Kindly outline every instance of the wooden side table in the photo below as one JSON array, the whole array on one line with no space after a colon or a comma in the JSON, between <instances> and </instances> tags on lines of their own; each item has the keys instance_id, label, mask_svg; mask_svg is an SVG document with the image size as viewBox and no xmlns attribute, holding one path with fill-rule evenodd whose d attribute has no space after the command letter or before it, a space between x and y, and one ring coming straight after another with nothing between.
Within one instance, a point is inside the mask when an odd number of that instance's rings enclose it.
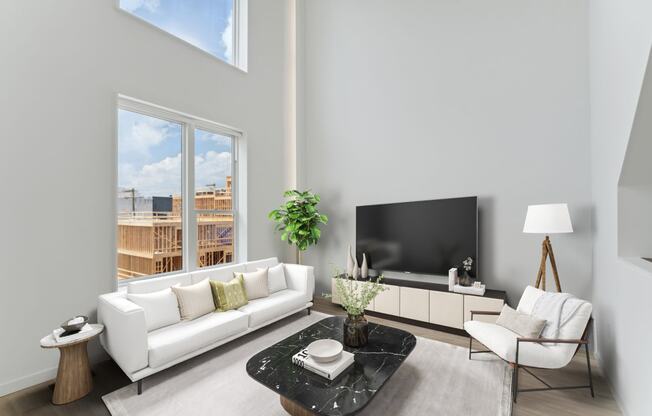
<instances>
[{"instance_id":1,"label":"wooden side table","mask_svg":"<svg viewBox=\"0 0 652 416\"><path fill-rule=\"evenodd\" d=\"M88 341L103 332L104 326L100 324L90 324L92 330L85 333L83 337L72 340L62 340L58 342L51 334L41 339L40 344L42 348L58 348L60 352L59 366L52 399L52 404L59 405L70 403L87 395L92 389L92 378L88 359L87 348Z\"/></svg>"}]
</instances>

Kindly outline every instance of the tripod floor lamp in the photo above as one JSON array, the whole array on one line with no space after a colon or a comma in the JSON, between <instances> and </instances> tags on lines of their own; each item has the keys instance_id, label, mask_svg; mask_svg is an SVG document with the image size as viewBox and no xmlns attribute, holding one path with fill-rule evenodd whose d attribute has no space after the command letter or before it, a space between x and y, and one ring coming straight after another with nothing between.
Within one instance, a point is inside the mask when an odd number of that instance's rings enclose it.
<instances>
[{"instance_id":1,"label":"tripod floor lamp","mask_svg":"<svg viewBox=\"0 0 652 416\"><path fill-rule=\"evenodd\" d=\"M558 274L556 261L549 236L550 234L565 233L572 233L573 230L567 204L563 203L561 204L555 204L533 205L528 206L525 223L523 230L524 233L529 233L544 234L545 238L542 243L542 255L539 270L536 279L535 287L546 291L546 274L547 260L549 256L556 287L558 292L562 292Z\"/></svg>"}]
</instances>

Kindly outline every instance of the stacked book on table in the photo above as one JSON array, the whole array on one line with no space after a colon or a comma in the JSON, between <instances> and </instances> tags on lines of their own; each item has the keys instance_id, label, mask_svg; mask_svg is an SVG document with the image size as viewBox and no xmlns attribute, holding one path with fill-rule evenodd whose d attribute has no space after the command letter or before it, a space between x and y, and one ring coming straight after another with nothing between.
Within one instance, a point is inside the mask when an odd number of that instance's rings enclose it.
<instances>
[{"instance_id":1,"label":"stacked book on table","mask_svg":"<svg viewBox=\"0 0 652 416\"><path fill-rule=\"evenodd\" d=\"M307 349L303 349L292 357L292 362L296 365L328 379L333 380L351 365L354 363L354 354L343 350L339 358L331 362L323 363L318 363L308 354Z\"/></svg>"}]
</instances>

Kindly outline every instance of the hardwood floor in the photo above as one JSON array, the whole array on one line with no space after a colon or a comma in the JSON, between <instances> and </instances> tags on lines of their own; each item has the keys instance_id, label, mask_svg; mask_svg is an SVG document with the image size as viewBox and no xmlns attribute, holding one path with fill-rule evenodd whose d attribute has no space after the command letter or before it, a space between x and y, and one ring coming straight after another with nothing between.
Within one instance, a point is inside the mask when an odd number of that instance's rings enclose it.
<instances>
[{"instance_id":1,"label":"hardwood floor","mask_svg":"<svg viewBox=\"0 0 652 416\"><path fill-rule=\"evenodd\" d=\"M0 398L0 416L38 416L42 415L91 416L106 416L110 414L101 400L101 396L131 383L113 361L106 361L93 366L95 387L88 396L76 402L62 406L55 406L50 403L52 392L47 382ZM553 416L573 415L612 416L621 414L606 382L595 365L593 365L595 391L596 397L592 399L587 389L549 392L524 393L520 395L513 414L519 416ZM586 382L586 372L585 355L579 352L566 369L551 371L537 371L537 375L554 385L580 384ZM369 316L368 320L407 330L418 336L452 344L468 348L468 338L412 325ZM314 310L330 314L345 314L340 307L323 298L316 298ZM539 382L525 372L520 372L520 388L529 388L540 387Z\"/></svg>"}]
</instances>

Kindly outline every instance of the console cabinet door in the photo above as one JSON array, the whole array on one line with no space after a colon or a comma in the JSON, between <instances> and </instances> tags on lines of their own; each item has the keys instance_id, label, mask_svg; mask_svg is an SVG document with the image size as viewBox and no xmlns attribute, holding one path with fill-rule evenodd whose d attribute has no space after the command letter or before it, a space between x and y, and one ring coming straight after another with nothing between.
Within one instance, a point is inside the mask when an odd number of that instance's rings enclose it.
<instances>
[{"instance_id":1,"label":"console cabinet door","mask_svg":"<svg viewBox=\"0 0 652 416\"><path fill-rule=\"evenodd\" d=\"M400 300L399 293L400 289L398 286L386 285L387 290L384 291L378 294L374 300L374 311L381 313L399 316L399 310Z\"/></svg>"},{"instance_id":2,"label":"console cabinet door","mask_svg":"<svg viewBox=\"0 0 652 416\"><path fill-rule=\"evenodd\" d=\"M411 319L427 322L429 321L429 292L428 290L405 287L400 287L400 316Z\"/></svg>"},{"instance_id":3,"label":"console cabinet door","mask_svg":"<svg viewBox=\"0 0 652 416\"><path fill-rule=\"evenodd\" d=\"M462 329L463 325L464 310L463 306L464 302L464 297L460 294L437 291L429 291L430 299L430 318L429 322L433 324Z\"/></svg>"},{"instance_id":4,"label":"console cabinet door","mask_svg":"<svg viewBox=\"0 0 652 416\"><path fill-rule=\"evenodd\" d=\"M502 299L498 299L483 297L468 295L464 295L464 322L471 320L471 311L492 311L501 312L504 302ZM495 323L498 317L497 315L475 315L474 320L486 322Z\"/></svg>"}]
</instances>

